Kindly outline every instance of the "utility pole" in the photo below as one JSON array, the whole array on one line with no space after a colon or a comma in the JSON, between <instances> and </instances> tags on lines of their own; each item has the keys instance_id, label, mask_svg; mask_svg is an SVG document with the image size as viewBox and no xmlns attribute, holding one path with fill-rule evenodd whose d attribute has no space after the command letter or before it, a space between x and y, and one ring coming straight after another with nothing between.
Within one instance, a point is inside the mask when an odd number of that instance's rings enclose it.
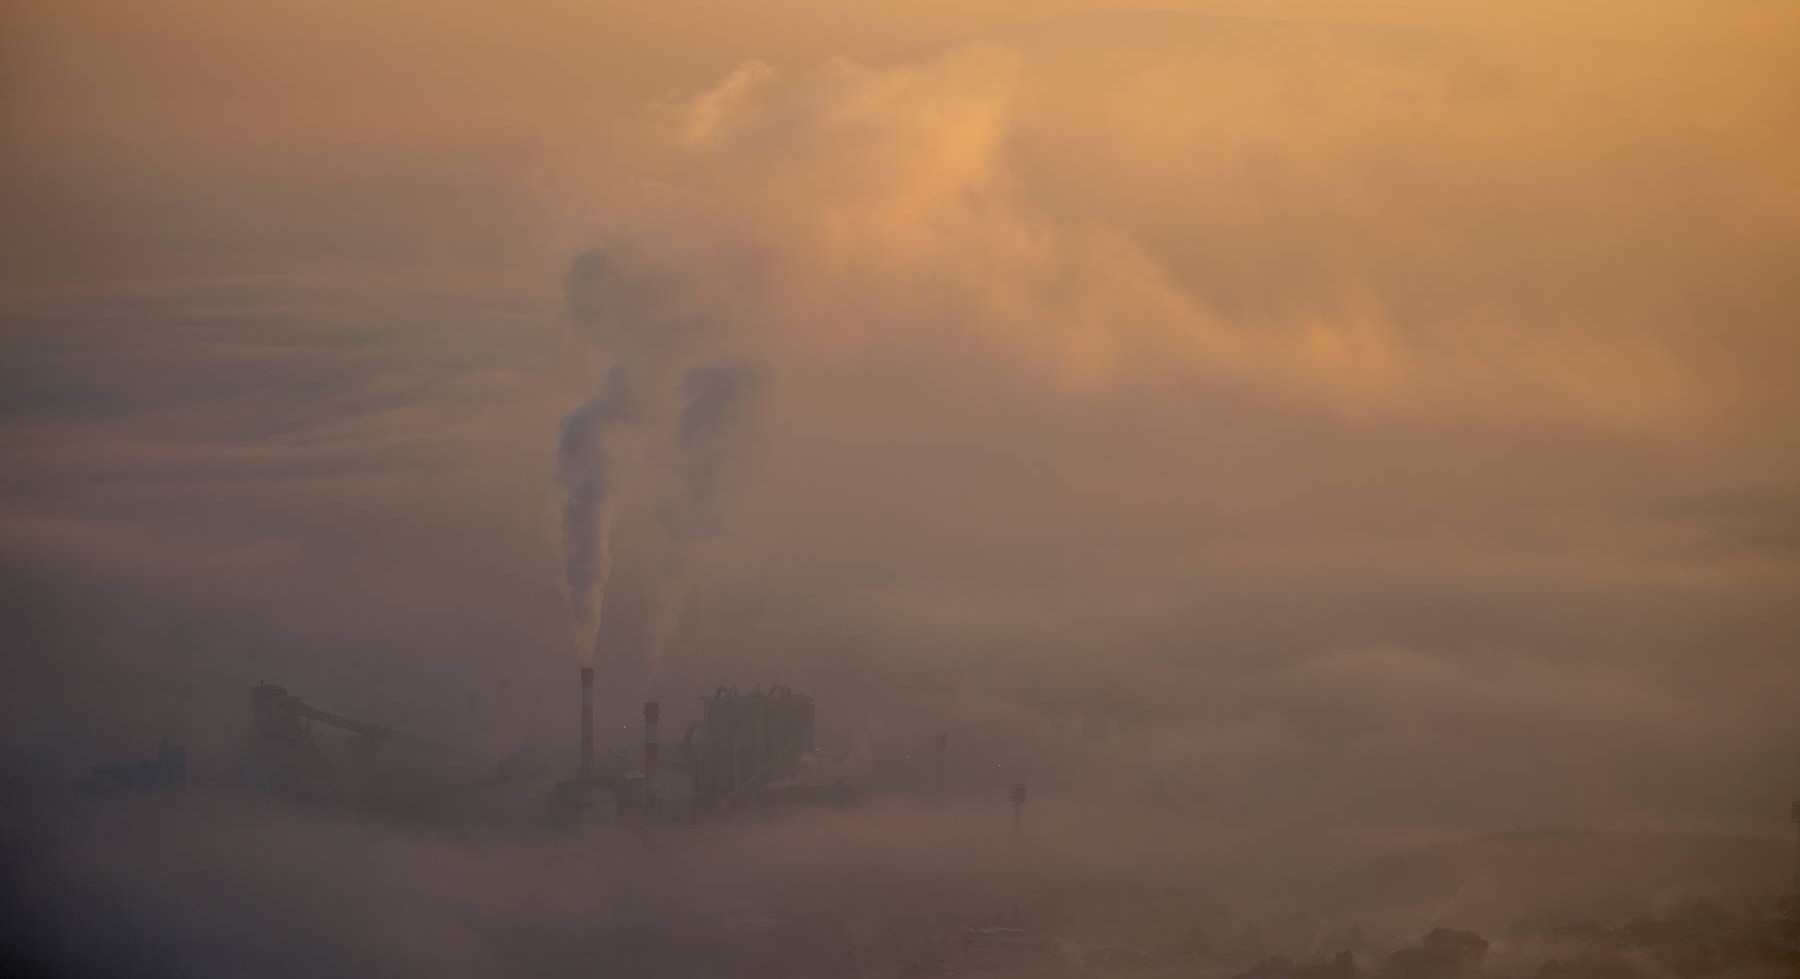
<instances>
[{"instance_id":1,"label":"utility pole","mask_svg":"<svg viewBox=\"0 0 1800 979\"><path fill-rule=\"evenodd\" d=\"M659 702L649 701L643 704L644 735L643 752L643 814L645 825L649 825L655 800L654 785L660 758L658 724L660 716Z\"/></svg>"},{"instance_id":2,"label":"utility pole","mask_svg":"<svg viewBox=\"0 0 1800 979\"><path fill-rule=\"evenodd\" d=\"M1021 838L1022 832L1022 813L1028 794L1027 783L1019 782L1012 785L1011 798L1013 810L1012 837L1015 841Z\"/></svg>"},{"instance_id":3,"label":"utility pole","mask_svg":"<svg viewBox=\"0 0 1800 979\"><path fill-rule=\"evenodd\" d=\"M1794 870L1794 893L1796 897L1800 897L1800 801L1795 801L1791 807L1791 816L1796 828L1796 840Z\"/></svg>"}]
</instances>

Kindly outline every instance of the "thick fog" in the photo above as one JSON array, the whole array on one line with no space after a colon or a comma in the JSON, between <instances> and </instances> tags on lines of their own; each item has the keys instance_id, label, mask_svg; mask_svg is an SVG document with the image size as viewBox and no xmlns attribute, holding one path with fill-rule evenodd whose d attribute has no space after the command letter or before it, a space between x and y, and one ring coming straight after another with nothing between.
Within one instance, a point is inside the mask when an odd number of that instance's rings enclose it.
<instances>
[{"instance_id":1,"label":"thick fog","mask_svg":"<svg viewBox=\"0 0 1800 979\"><path fill-rule=\"evenodd\" d=\"M1029 918L1077 943L1174 941L1191 926L1309 955L1351 922L1393 944L1436 925L1498 929L1547 909L1667 910L1685 899L1782 887L1800 732L1800 388L1795 13L1755 2L1523 7L1197 4L1146 13L1110 3L909 4L852 14L824 4L309 4L176 3L23 3L5 12L4 170L0 170L0 649L9 898L35 909L9 942L69 971L185 974L573 974L609 954L612 974L740 974L747 934L817 918L860 933L813 944L868 950L905 915ZM783 684L816 698L820 760L864 788L860 805L638 835L544 830L536 796L483 801L462 781L416 819L285 804L239 790L251 687L276 682L309 703L466 751L452 781L524 752L574 773L578 667L593 663L604 749L637 751L640 701L660 700L671 745L717 687ZM97 805L76 789L92 768L147 758L165 736L188 749L189 789ZM1010 843L1008 787L1030 783L1026 834ZM757 968L856 975L852 965L771 957Z\"/></svg>"}]
</instances>

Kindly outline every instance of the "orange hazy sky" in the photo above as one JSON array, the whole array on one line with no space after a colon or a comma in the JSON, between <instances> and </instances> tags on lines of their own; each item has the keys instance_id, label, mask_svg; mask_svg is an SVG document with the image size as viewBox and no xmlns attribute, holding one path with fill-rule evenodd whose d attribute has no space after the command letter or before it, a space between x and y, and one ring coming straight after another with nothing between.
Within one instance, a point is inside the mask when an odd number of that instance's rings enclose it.
<instances>
[{"instance_id":1,"label":"orange hazy sky","mask_svg":"<svg viewBox=\"0 0 1800 979\"><path fill-rule=\"evenodd\" d=\"M1060 711L1132 715L1135 756L1200 772L1273 807L1311 790L1382 819L1481 823L1572 817L1751 825L1795 792L1800 684L1800 377L1800 7L1756 2L1558 4L943 2L92 2L10 3L4 16L0 244L5 360L0 527L9 577L37 611L12 617L8 758L69 743L83 713L105 713L120 740L154 727L157 697L185 704L250 674L298 677L439 721L497 674L552 690L568 667L553 480L557 426L619 353L572 330L559 283L575 255L593 250L623 277L602 291L607 330L701 323L672 359L753 364L769 381L722 506L725 529L700 552L666 663L649 673L640 635L670 599L641 572L655 548L655 476L633 483L621 512L618 674L672 689L783 671L903 730L911 717L983 715L1038 732ZM1396 800L1359 789L1397 771L1449 771L1473 758L1493 779L1434 783ZM122 663L155 697L82 686ZM430 668L435 701L393 706L413 670Z\"/></svg>"}]
</instances>

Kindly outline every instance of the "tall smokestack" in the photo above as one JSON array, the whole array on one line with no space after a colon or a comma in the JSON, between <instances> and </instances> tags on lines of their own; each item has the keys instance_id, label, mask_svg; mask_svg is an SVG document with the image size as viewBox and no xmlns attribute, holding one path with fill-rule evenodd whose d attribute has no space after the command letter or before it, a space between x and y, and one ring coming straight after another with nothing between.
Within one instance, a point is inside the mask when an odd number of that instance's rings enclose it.
<instances>
[{"instance_id":1,"label":"tall smokestack","mask_svg":"<svg viewBox=\"0 0 1800 979\"><path fill-rule=\"evenodd\" d=\"M654 779L658 766L659 754L658 724L660 713L659 702L650 701L643 704L644 734L643 757L644 783L644 816L647 824L654 802Z\"/></svg>"},{"instance_id":2,"label":"tall smokestack","mask_svg":"<svg viewBox=\"0 0 1800 979\"><path fill-rule=\"evenodd\" d=\"M592 666L583 666L580 672L581 702L580 753L580 777L584 780L591 779L593 772L593 686L594 672Z\"/></svg>"}]
</instances>

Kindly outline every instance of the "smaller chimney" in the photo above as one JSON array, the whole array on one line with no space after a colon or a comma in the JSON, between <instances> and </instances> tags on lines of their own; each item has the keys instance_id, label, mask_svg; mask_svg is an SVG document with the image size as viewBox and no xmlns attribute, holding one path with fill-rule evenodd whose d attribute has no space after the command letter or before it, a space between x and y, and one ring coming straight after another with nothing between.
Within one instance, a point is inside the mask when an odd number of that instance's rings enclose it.
<instances>
[{"instance_id":1,"label":"smaller chimney","mask_svg":"<svg viewBox=\"0 0 1800 979\"><path fill-rule=\"evenodd\" d=\"M583 666L580 672L581 702L580 753L580 778L584 781L591 780L593 773L594 752L593 735L593 688L594 672L592 666Z\"/></svg>"},{"instance_id":2,"label":"smaller chimney","mask_svg":"<svg viewBox=\"0 0 1800 979\"><path fill-rule=\"evenodd\" d=\"M658 701L645 702L643 707L644 729L644 768L647 779L654 771L659 759L659 748L658 725L660 710Z\"/></svg>"},{"instance_id":3,"label":"smaller chimney","mask_svg":"<svg viewBox=\"0 0 1800 979\"><path fill-rule=\"evenodd\" d=\"M658 724L660 713L659 702L650 701L643 704L644 734L643 757L645 813L647 823L654 801L654 778L658 767L659 757Z\"/></svg>"}]
</instances>

